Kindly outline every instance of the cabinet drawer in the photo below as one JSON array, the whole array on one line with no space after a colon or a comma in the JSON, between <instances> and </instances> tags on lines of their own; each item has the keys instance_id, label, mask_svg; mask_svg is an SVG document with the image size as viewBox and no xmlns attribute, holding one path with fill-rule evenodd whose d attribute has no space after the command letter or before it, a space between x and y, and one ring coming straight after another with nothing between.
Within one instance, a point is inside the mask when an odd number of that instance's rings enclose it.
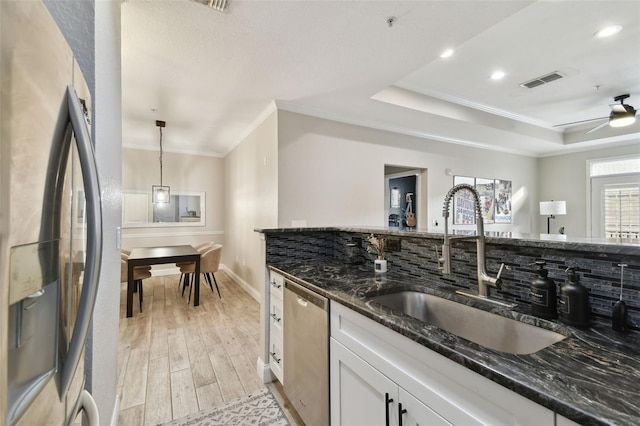
<instances>
[{"instance_id":1,"label":"cabinet drawer","mask_svg":"<svg viewBox=\"0 0 640 426\"><path fill-rule=\"evenodd\" d=\"M282 301L277 302L276 300L272 299L269 313L270 333L271 336L276 336L279 340L283 341L283 312Z\"/></svg>"},{"instance_id":2,"label":"cabinet drawer","mask_svg":"<svg viewBox=\"0 0 640 426\"><path fill-rule=\"evenodd\" d=\"M283 299L284 280L283 276L272 271L270 273L270 291L271 297L275 297L281 300Z\"/></svg>"},{"instance_id":3,"label":"cabinet drawer","mask_svg":"<svg viewBox=\"0 0 640 426\"><path fill-rule=\"evenodd\" d=\"M282 340L276 339L272 337L270 341L269 356L269 365L271 370L275 377L279 380L281 384L284 384L284 380L283 367L284 365Z\"/></svg>"}]
</instances>

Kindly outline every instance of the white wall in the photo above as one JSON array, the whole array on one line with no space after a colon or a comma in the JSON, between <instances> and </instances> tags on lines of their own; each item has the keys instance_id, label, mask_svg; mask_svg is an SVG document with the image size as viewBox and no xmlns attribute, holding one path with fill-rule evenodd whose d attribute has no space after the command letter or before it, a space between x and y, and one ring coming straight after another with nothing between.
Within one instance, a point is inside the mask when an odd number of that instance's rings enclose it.
<instances>
[{"instance_id":1,"label":"white wall","mask_svg":"<svg viewBox=\"0 0 640 426\"><path fill-rule=\"evenodd\" d=\"M277 200L278 196L277 177L278 158L277 129L278 112L274 112L265 120L225 157L225 178L226 244L223 250L223 263L237 280L243 283L254 297L261 297L264 285L264 262L260 244L260 235L253 230L257 228L271 228L277 226Z\"/></svg>"},{"instance_id":2,"label":"white wall","mask_svg":"<svg viewBox=\"0 0 640 426\"><path fill-rule=\"evenodd\" d=\"M557 216L551 223L551 232L555 234L560 227L565 226L565 233L569 236L583 237L587 236L587 212L588 206L587 193L587 160L600 159L630 155L640 155L640 140L630 145L619 147L607 148L538 159L539 192L538 197L540 201L559 200L565 200L567 204L567 216ZM538 216L539 228L546 230L547 225L546 216Z\"/></svg>"},{"instance_id":3,"label":"white wall","mask_svg":"<svg viewBox=\"0 0 640 426\"><path fill-rule=\"evenodd\" d=\"M384 207L384 164L428 169L428 183L426 193L428 204L428 223L438 219L439 227L428 226L432 232L442 232L442 202L446 193L453 185L453 178L444 173L448 167L457 175L512 180L514 199L514 223L510 225L498 224L485 226L485 230L506 230L522 233L536 232L537 218L531 216L537 210L537 162L534 158L449 144L331 121L285 111L279 111L278 129L279 151L278 180L278 226L291 226L291 220L306 220L309 226L348 225L385 226Z\"/></svg>"},{"instance_id":4,"label":"white wall","mask_svg":"<svg viewBox=\"0 0 640 426\"><path fill-rule=\"evenodd\" d=\"M121 140L122 136L121 119L121 82L120 1L100 1L95 3L95 91L93 99L94 109L93 135L96 148L97 165L101 184L103 215L103 257L99 290L97 296L92 325L87 344L87 388L95 398L100 415L100 425L110 425L117 415L116 406L117 355L119 324L120 289L118 284L120 279L120 259L116 236L116 228L120 225L121 198L120 194L121 172Z\"/></svg>"},{"instance_id":5,"label":"white wall","mask_svg":"<svg viewBox=\"0 0 640 426\"><path fill-rule=\"evenodd\" d=\"M95 10L94 1L80 0L67 0L63 1L55 0L44 0L43 2L56 22L73 52L92 94L95 95L95 39L95 25L94 20Z\"/></svg>"},{"instance_id":6,"label":"white wall","mask_svg":"<svg viewBox=\"0 0 640 426\"><path fill-rule=\"evenodd\" d=\"M172 194L181 191L205 192L205 226L187 226L128 228L122 230L123 248L128 249L136 247L163 245L196 244L207 241L213 241L224 244L225 211L224 206L224 193L225 189L224 162L223 158L164 152L163 157L163 184L170 186ZM159 184L159 151L152 151L124 148L122 156L122 189L151 190L151 186ZM168 122L164 135L170 130Z\"/></svg>"}]
</instances>

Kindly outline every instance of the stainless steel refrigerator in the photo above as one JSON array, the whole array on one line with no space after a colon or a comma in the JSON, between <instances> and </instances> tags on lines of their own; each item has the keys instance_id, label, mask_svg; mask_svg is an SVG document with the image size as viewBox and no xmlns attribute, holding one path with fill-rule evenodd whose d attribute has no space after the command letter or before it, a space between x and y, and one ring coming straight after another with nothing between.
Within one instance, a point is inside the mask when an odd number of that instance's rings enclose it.
<instances>
[{"instance_id":1,"label":"stainless steel refrigerator","mask_svg":"<svg viewBox=\"0 0 640 426\"><path fill-rule=\"evenodd\" d=\"M0 370L0 424L17 425L65 425L73 423L83 409L90 425L97 424L97 413L91 395L85 391L84 347L96 297L102 247L102 227L99 183L88 125L90 100L86 83L62 34L41 1L0 1L1 82L0 115L0 326L1 330L0 351L3 364Z\"/></svg>"}]
</instances>

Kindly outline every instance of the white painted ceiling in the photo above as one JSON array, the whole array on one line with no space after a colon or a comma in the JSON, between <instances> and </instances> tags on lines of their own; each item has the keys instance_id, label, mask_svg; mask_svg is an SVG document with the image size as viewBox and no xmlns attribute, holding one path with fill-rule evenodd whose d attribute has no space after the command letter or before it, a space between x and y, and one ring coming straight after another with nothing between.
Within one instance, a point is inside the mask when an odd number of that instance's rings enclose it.
<instances>
[{"instance_id":1,"label":"white painted ceiling","mask_svg":"<svg viewBox=\"0 0 640 426\"><path fill-rule=\"evenodd\" d=\"M159 135L154 120L166 120L163 144L166 151L222 156L229 152L275 104L282 109L424 137L426 143L433 139L540 157L595 146L636 143L640 147L640 123L616 130L607 126L586 135L600 120L576 126L552 127L557 124L608 116L615 95L630 93L627 103L640 109L640 1L586 1L564 0L524 1L414 1L230 0L228 9L223 14L191 0L148 1L128 0L122 4L123 146L157 150ZM567 77L533 89L521 88L519 84L557 70ZM595 39L592 34L607 24L623 25L622 32L608 39ZM497 67L508 73L501 82L490 81L488 75ZM440 53L448 46L456 49L453 57L441 60ZM390 16L397 18L390 28L386 21Z\"/></svg>"}]
</instances>

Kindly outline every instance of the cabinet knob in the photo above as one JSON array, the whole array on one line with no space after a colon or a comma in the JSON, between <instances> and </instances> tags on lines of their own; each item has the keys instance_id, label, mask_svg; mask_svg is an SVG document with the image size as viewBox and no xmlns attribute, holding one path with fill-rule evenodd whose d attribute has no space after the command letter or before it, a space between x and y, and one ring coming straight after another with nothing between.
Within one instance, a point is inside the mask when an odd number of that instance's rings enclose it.
<instances>
[{"instance_id":1,"label":"cabinet knob","mask_svg":"<svg viewBox=\"0 0 640 426\"><path fill-rule=\"evenodd\" d=\"M277 289L280 289L281 288L281 284L277 284L275 278L273 281L272 279L271 285Z\"/></svg>"},{"instance_id":2,"label":"cabinet knob","mask_svg":"<svg viewBox=\"0 0 640 426\"><path fill-rule=\"evenodd\" d=\"M277 317L275 313L273 313L272 315L271 313L271 317L277 322L280 322L282 318L281 317Z\"/></svg>"}]
</instances>

